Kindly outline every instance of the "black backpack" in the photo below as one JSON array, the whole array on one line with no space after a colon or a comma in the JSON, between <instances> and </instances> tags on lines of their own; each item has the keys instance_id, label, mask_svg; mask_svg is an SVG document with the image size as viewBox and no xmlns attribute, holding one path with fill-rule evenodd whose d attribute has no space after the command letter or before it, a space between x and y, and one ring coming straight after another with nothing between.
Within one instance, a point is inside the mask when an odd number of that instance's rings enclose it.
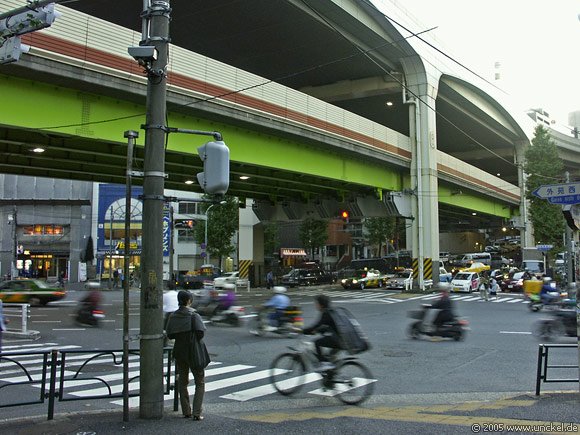
<instances>
[{"instance_id":1,"label":"black backpack","mask_svg":"<svg viewBox=\"0 0 580 435\"><path fill-rule=\"evenodd\" d=\"M359 323L350 311L342 307L336 307L328 310L328 311L335 323L337 330L341 346L341 348L352 354L357 354L365 351L370 350L371 346L367 336L363 331Z\"/></svg>"}]
</instances>

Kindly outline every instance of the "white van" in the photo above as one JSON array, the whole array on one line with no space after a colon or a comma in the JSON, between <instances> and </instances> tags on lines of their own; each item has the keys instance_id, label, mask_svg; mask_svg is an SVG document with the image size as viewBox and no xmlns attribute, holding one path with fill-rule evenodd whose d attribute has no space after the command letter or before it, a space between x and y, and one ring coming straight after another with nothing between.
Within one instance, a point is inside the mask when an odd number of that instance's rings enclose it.
<instances>
[{"instance_id":1,"label":"white van","mask_svg":"<svg viewBox=\"0 0 580 435\"><path fill-rule=\"evenodd\" d=\"M470 253L464 254L459 263L464 267L468 267L475 262L479 262L489 266L491 266L491 254L488 252L482 252L478 253Z\"/></svg>"}]
</instances>

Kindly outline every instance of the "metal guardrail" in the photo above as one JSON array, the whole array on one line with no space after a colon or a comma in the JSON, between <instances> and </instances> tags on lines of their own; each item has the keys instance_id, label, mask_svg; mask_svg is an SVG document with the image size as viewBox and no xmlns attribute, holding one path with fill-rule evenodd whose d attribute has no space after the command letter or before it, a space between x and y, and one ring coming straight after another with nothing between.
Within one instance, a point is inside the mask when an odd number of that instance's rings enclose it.
<instances>
[{"instance_id":1,"label":"metal guardrail","mask_svg":"<svg viewBox=\"0 0 580 435\"><path fill-rule=\"evenodd\" d=\"M0 408L44 403L47 397L46 392L47 369L57 363L54 359L49 359L50 351L35 352L16 352L0 353L0 365L2 368L2 373L5 374L10 367L14 366L17 370L23 374L26 380L17 382L9 383L0 386L0 393L2 393L4 388L12 386L33 385L40 384L40 394L38 400L27 400L23 394L16 395L17 398L25 398L22 400L6 404L0 404ZM26 368L25 363L18 362L15 358L23 356L29 357L32 356L38 356L42 357L42 369L40 379L35 379L31 374L31 367ZM30 397L34 397L33 393Z\"/></svg>"},{"instance_id":2,"label":"metal guardrail","mask_svg":"<svg viewBox=\"0 0 580 435\"><path fill-rule=\"evenodd\" d=\"M29 352L10 352L0 353L0 362L3 372L14 370L23 374L24 381L10 382L0 385L0 393L8 391L10 387L18 387L24 385L40 386L40 394L37 400L29 400L36 395L14 394L9 397L18 400L8 403L0 403L0 408L38 404L44 404L48 398L47 420L52 420L54 415L55 401L64 402L87 400L123 398L123 389L115 393L109 382L113 379L118 379L118 376L110 371L105 374L100 373L107 368L122 369L123 363L123 350L58 350L54 349L45 351ZM178 408L178 401L175 374L173 385L171 381L172 371L172 347L165 347L164 352L167 356L167 363L163 376L165 380L165 395L174 390L173 408L176 412ZM100 384L105 390L104 394L99 394L78 396L73 394L72 388L86 382ZM39 361L42 365L40 376L31 374L32 369L37 368ZM141 355L139 349L129 350L129 358ZM128 387L131 391L131 384L140 378L138 374L129 379ZM129 392L129 397L139 396L138 386L133 392ZM37 355L42 359L33 359ZM95 375L95 370L101 374ZM18 362L18 357L23 360Z\"/></svg>"},{"instance_id":3,"label":"metal guardrail","mask_svg":"<svg viewBox=\"0 0 580 435\"><path fill-rule=\"evenodd\" d=\"M557 383L580 382L580 377L574 378L558 378L554 379L548 378L548 369L570 369L579 368L578 364L573 365L567 364L554 364L550 365L548 361L549 355L549 349L553 348L557 349L570 348L578 349L578 345L574 344L539 344L536 383L536 390L535 395L539 397L541 389L541 383Z\"/></svg>"}]
</instances>

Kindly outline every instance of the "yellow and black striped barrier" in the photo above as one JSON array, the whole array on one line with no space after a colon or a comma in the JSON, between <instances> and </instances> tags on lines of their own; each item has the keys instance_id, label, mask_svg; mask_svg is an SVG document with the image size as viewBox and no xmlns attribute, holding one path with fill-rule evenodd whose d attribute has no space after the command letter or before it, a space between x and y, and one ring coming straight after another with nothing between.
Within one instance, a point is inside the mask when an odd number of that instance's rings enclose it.
<instances>
[{"instance_id":1,"label":"yellow and black striped barrier","mask_svg":"<svg viewBox=\"0 0 580 435\"><path fill-rule=\"evenodd\" d=\"M424 258L423 265L423 274L424 280L432 280L433 278L433 262L431 258Z\"/></svg>"},{"instance_id":2,"label":"yellow and black striped barrier","mask_svg":"<svg viewBox=\"0 0 580 435\"><path fill-rule=\"evenodd\" d=\"M413 276L413 280L417 280L418 279L419 271L419 262L418 258L413 258L412 262Z\"/></svg>"},{"instance_id":3,"label":"yellow and black striped barrier","mask_svg":"<svg viewBox=\"0 0 580 435\"><path fill-rule=\"evenodd\" d=\"M252 263L252 260L240 260L239 263L239 278L242 279L248 279L249 277L249 270Z\"/></svg>"}]
</instances>

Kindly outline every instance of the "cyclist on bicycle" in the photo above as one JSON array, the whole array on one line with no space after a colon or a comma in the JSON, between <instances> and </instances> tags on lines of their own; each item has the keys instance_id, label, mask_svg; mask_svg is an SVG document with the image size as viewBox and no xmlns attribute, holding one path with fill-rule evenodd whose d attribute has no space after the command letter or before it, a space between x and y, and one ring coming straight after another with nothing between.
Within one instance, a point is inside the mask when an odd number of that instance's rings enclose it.
<instances>
[{"instance_id":1,"label":"cyclist on bicycle","mask_svg":"<svg viewBox=\"0 0 580 435\"><path fill-rule=\"evenodd\" d=\"M324 335L315 340L316 354L320 364L314 370L320 372L333 369L334 365L328 361L328 356L323 353L322 348L328 348L338 350L342 349L340 342L338 330L336 325L330 313L331 307L331 302L329 297L325 295L319 295L315 297L315 306L321 315L317 323L303 330L304 335L310 335L318 332Z\"/></svg>"}]
</instances>

